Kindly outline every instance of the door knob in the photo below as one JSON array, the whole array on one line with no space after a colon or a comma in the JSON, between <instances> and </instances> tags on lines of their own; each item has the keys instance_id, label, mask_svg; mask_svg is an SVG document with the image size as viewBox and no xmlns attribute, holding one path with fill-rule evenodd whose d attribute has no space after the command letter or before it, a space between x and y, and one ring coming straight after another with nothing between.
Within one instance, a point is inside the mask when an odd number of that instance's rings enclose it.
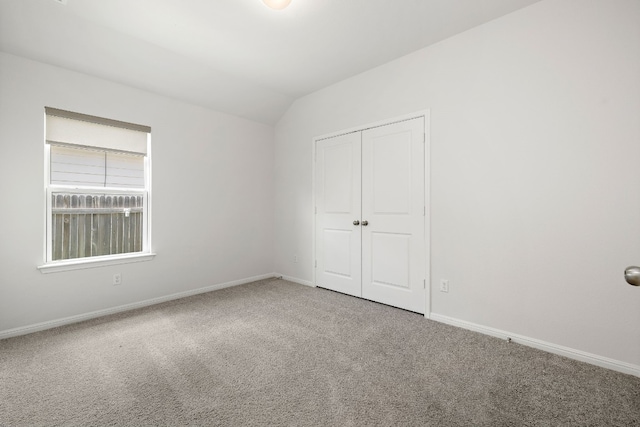
<instances>
[{"instance_id":1,"label":"door knob","mask_svg":"<svg viewBox=\"0 0 640 427\"><path fill-rule=\"evenodd\" d=\"M360 225L360 221L358 220L354 220L353 223L353 225L357 226Z\"/></svg>"},{"instance_id":2,"label":"door knob","mask_svg":"<svg viewBox=\"0 0 640 427\"><path fill-rule=\"evenodd\" d=\"M365 221L362 221L362 226L366 226L368 225L368 221L367 220L363 220Z\"/></svg>"},{"instance_id":3,"label":"door knob","mask_svg":"<svg viewBox=\"0 0 640 427\"><path fill-rule=\"evenodd\" d=\"M627 268L626 268L624 273L625 277L625 280L631 285L636 286L640 286L640 267L635 266L631 266Z\"/></svg>"}]
</instances>

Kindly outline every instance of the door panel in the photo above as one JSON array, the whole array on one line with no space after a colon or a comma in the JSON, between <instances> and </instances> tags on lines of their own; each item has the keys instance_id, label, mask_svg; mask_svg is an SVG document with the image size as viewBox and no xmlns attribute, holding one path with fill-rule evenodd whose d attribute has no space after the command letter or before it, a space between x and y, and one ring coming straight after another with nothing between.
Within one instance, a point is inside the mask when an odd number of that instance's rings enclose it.
<instances>
[{"instance_id":1,"label":"door panel","mask_svg":"<svg viewBox=\"0 0 640 427\"><path fill-rule=\"evenodd\" d=\"M425 290L424 286L426 254L424 220L425 204L424 193L424 118L409 120L362 131L362 220L369 224L362 228L362 297L420 313L425 313Z\"/></svg>"},{"instance_id":2,"label":"door panel","mask_svg":"<svg viewBox=\"0 0 640 427\"><path fill-rule=\"evenodd\" d=\"M378 214L409 214L411 206L411 136L411 132L397 132L399 133L384 134L370 139L371 175L373 181L371 187L372 193L364 196L371 197L373 213Z\"/></svg>"},{"instance_id":3,"label":"door panel","mask_svg":"<svg viewBox=\"0 0 640 427\"><path fill-rule=\"evenodd\" d=\"M316 284L321 287L356 296L361 296L361 226L352 224L354 220L361 220L361 134L356 132L316 142L316 257L317 261L316 274Z\"/></svg>"},{"instance_id":4,"label":"door panel","mask_svg":"<svg viewBox=\"0 0 640 427\"><path fill-rule=\"evenodd\" d=\"M408 272L410 269L410 235L404 234L373 232L371 235L371 259L372 269L371 280L373 284L409 289L410 285Z\"/></svg>"},{"instance_id":5,"label":"door panel","mask_svg":"<svg viewBox=\"0 0 640 427\"><path fill-rule=\"evenodd\" d=\"M353 242L353 231L325 229L323 238L324 272L328 274L342 276L350 278L353 274L352 269L352 257L354 250L360 251L352 246L358 242Z\"/></svg>"},{"instance_id":6,"label":"door panel","mask_svg":"<svg viewBox=\"0 0 640 427\"><path fill-rule=\"evenodd\" d=\"M325 146L322 152L324 169L323 179L324 189L324 200L325 212L336 214L348 214L352 212L353 208L354 198L352 192L352 188L349 184L353 178L354 149L351 144L329 145Z\"/></svg>"}]
</instances>

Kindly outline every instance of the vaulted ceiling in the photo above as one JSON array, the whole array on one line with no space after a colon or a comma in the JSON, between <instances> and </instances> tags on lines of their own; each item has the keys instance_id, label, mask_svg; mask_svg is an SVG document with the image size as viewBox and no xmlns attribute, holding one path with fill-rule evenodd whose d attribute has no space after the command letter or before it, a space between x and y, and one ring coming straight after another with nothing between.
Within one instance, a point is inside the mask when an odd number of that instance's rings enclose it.
<instances>
[{"instance_id":1,"label":"vaulted ceiling","mask_svg":"<svg viewBox=\"0 0 640 427\"><path fill-rule=\"evenodd\" d=\"M275 11L264 6L261 0L0 0L0 50L6 52L110 80L261 122L275 123L295 99L419 49L534 3L540 0L293 0L287 10Z\"/></svg>"}]
</instances>

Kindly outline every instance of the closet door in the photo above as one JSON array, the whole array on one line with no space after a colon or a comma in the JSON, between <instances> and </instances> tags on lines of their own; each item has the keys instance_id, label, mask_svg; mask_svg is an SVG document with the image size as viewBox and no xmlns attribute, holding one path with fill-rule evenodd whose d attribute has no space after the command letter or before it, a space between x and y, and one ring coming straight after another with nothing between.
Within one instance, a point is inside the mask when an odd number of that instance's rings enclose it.
<instances>
[{"instance_id":1,"label":"closet door","mask_svg":"<svg viewBox=\"0 0 640 427\"><path fill-rule=\"evenodd\" d=\"M425 236L425 211L424 118L417 118L363 131L362 138L362 297L386 304L421 313L425 313L425 267L426 259Z\"/></svg>"},{"instance_id":2,"label":"closet door","mask_svg":"<svg viewBox=\"0 0 640 427\"><path fill-rule=\"evenodd\" d=\"M361 296L361 132L354 132L316 142L316 197L316 284L321 287L356 296Z\"/></svg>"}]
</instances>

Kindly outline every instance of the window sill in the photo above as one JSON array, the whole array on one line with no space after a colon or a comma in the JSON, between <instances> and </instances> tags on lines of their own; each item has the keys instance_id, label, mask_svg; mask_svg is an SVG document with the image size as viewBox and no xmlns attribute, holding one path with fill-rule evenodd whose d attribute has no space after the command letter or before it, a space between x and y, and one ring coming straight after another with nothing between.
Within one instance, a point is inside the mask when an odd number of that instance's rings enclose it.
<instances>
[{"instance_id":1,"label":"window sill","mask_svg":"<svg viewBox=\"0 0 640 427\"><path fill-rule=\"evenodd\" d=\"M114 265L147 261L151 260L155 257L156 253L134 253L136 254L113 256L85 258L52 262L37 267L41 273L45 274L58 272L93 268Z\"/></svg>"}]
</instances>

